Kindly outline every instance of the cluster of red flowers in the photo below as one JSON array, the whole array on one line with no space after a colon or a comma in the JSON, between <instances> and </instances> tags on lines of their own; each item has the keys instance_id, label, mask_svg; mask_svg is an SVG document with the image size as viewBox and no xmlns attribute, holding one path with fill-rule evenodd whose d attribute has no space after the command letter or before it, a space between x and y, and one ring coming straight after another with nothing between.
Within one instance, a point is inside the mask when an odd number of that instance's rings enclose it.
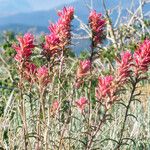
<instances>
[{"instance_id":1,"label":"cluster of red flowers","mask_svg":"<svg viewBox=\"0 0 150 150\"><path fill-rule=\"evenodd\" d=\"M31 82L31 83L36 82L38 83L39 89L41 89L47 86L47 85L50 81L49 77L48 68L45 66L44 66L37 68L36 65L35 65L32 63L26 62L25 65L24 75L27 80Z\"/></svg>"},{"instance_id":2,"label":"cluster of red flowers","mask_svg":"<svg viewBox=\"0 0 150 150\"><path fill-rule=\"evenodd\" d=\"M113 102L115 99L115 94L117 91L117 89L124 85L127 81L128 81L129 77L139 78L141 74L145 73L147 71L150 64L150 40L146 40L141 44L140 44L137 50L135 50L134 54L128 51L121 53L121 58L119 59L117 59L117 72L116 77L111 76L99 77L98 81L98 85L96 89L96 93L95 95L98 100L102 100L107 97L111 98L110 99L110 101L108 103ZM105 103L107 104L107 102Z\"/></svg>"},{"instance_id":3,"label":"cluster of red flowers","mask_svg":"<svg viewBox=\"0 0 150 150\"><path fill-rule=\"evenodd\" d=\"M35 46L33 42L34 42L34 38L32 34L28 33L22 37L18 37L17 39L19 43L18 45L13 45L13 47L16 51L17 53L15 57L15 60L19 62L20 69L24 70L23 71L23 74L26 79L33 82L38 81L38 82L41 87L45 87L49 81L48 69L45 66L38 68L32 63L31 63L29 59L32 53L32 51ZM23 66L20 64L23 63ZM35 77L36 75L36 79Z\"/></svg>"},{"instance_id":4,"label":"cluster of red flowers","mask_svg":"<svg viewBox=\"0 0 150 150\"><path fill-rule=\"evenodd\" d=\"M57 23L54 24L50 24L49 29L50 31L50 35L46 35L45 38L45 43L43 47L44 48L44 52L45 56L49 58L55 54L59 54L63 49L64 51L65 46L66 46L70 43L71 35L71 22L73 18L74 12L74 8L72 7L67 7L69 8L64 7L62 11L58 11L58 16L60 17Z\"/></svg>"},{"instance_id":5,"label":"cluster of red flowers","mask_svg":"<svg viewBox=\"0 0 150 150\"><path fill-rule=\"evenodd\" d=\"M130 51L121 52L120 58L117 58L117 63L116 76L108 75L104 77L99 77L95 95L98 100L105 100L103 99L108 98L112 101L110 102L114 101L115 93L118 88L116 87L122 86L128 81L129 77L139 78L139 76L147 71L150 64L150 40L148 39L138 46L133 55ZM15 59L24 70L23 74L27 80L37 83L40 89L44 88L50 82L48 68L45 66L38 68L33 64L31 62L29 59L35 46L34 43L34 38L32 34L28 33L23 36L18 37L17 39L19 43L12 46L17 52ZM60 53L66 46L70 44L71 34L71 22L73 18L74 12L74 7L67 7L69 8L64 7L62 11L58 11L58 15L59 17L58 22L49 26L50 34L45 36L45 43L43 47L45 56L50 57ZM89 18L89 24L91 28L92 32L92 39L94 43L94 46L96 46L102 42L103 31L106 23L101 14L98 14L95 10L91 12ZM84 60L79 62L79 66L77 70L76 75L77 79L76 86L79 87L83 80L88 74L91 68L91 60ZM81 110L83 110L88 102L88 101L85 97L81 97L76 103L77 107ZM54 111L59 105L58 101L55 102L53 107Z\"/></svg>"},{"instance_id":6,"label":"cluster of red flowers","mask_svg":"<svg viewBox=\"0 0 150 150\"><path fill-rule=\"evenodd\" d=\"M69 42L71 37L71 22L73 18L74 10L74 8L72 7L68 7L67 9L65 6L63 10L58 12L58 16L60 17L57 23L55 24L51 24L49 28L50 32L51 32L50 35L46 35L45 37L44 52L48 58L56 53L59 53L58 49L59 50L66 46ZM28 33L23 36L24 37L21 36L17 38L19 44L17 44L13 45L13 47L16 51L17 53L15 57L15 60L19 62L23 62L24 64L25 65L20 68L24 67L24 77L30 81L38 81L38 83L42 86L46 86L49 81L48 76L48 68L45 67L45 66L38 68L33 64L32 63L31 64L29 59L32 53L32 51L35 46L33 43L34 42L34 38L32 34ZM34 78L35 74L37 78L37 79Z\"/></svg>"},{"instance_id":7,"label":"cluster of red flowers","mask_svg":"<svg viewBox=\"0 0 150 150\"><path fill-rule=\"evenodd\" d=\"M21 36L17 38L17 39L19 43L17 46L17 44L13 45L13 47L16 51L17 53L15 57L15 60L19 62L27 61L32 53L32 49L36 46L33 44L34 39L33 35L29 33L26 33L23 37Z\"/></svg>"},{"instance_id":8,"label":"cluster of red flowers","mask_svg":"<svg viewBox=\"0 0 150 150\"><path fill-rule=\"evenodd\" d=\"M92 10L89 16L89 24L92 31L92 39L94 43L94 46L98 45L96 44L101 44L103 38L103 34L104 28L106 24L106 19L105 21L102 17L102 14L101 13L97 13L94 9L93 12Z\"/></svg>"}]
</instances>

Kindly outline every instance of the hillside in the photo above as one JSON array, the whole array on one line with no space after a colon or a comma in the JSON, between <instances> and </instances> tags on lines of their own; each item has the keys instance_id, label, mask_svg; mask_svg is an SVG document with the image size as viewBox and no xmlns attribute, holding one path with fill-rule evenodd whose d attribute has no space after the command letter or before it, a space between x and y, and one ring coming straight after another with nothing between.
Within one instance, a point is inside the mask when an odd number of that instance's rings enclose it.
<instances>
[{"instance_id":1,"label":"hillside","mask_svg":"<svg viewBox=\"0 0 150 150\"><path fill-rule=\"evenodd\" d=\"M30 6L28 7L28 6L27 3L24 5L24 9L21 10L24 11L16 14L0 17L0 27L1 31L4 30L11 30L16 31L18 28L17 24L18 26L23 25L24 28L25 26L30 28L31 27L41 28L42 27L47 29L49 22L55 22L57 19L56 10L61 9L64 5L64 4L56 8L52 8L48 10L38 11L31 11ZM83 20L83 22L87 23L87 19L89 11L89 9L87 5L89 5L89 3L86 4L84 0L79 0L66 5L70 5L74 7L75 8L75 12L78 17ZM108 9L113 8L114 10L111 16L113 20L115 20L117 16L116 6L119 5L118 2L120 0L113 0L113 2L107 0L106 3L107 3L107 7ZM127 16L126 7L127 9L130 5L130 4L125 2L128 0L122 0L120 4L122 7L122 12L121 16ZM94 1L93 6L93 8L100 12L104 12L103 11L102 3L99 1ZM77 24L76 20L74 23L74 26L78 25ZM136 5L135 4L135 8L137 4L137 1L135 1ZM27 12L26 8L26 6L29 10ZM15 24L16 28L15 30L14 26ZM33 0L31 1L33 4ZM149 6L148 8L145 8L148 10ZM42 4L45 5L45 4L46 3ZM19 31L22 32L22 30ZM2 7L1 5L0 8ZM39 1L41 0L37 0ZM4 6L3 8L5 8ZM11 27L12 25L12 29Z\"/></svg>"}]
</instances>

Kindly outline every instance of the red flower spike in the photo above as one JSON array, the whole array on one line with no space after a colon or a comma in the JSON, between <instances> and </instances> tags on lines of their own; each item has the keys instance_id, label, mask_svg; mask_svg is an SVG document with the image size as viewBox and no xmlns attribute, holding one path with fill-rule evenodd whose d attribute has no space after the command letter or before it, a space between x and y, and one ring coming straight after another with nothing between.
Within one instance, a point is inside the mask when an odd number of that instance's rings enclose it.
<instances>
[{"instance_id":1,"label":"red flower spike","mask_svg":"<svg viewBox=\"0 0 150 150\"><path fill-rule=\"evenodd\" d=\"M89 16L89 24L92 31L92 39L94 43L94 46L98 45L96 44L100 44L102 43L103 31L106 24L106 20L102 19L102 15L101 13L97 13L94 9L93 12L92 10Z\"/></svg>"},{"instance_id":2,"label":"red flower spike","mask_svg":"<svg viewBox=\"0 0 150 150\"><path fill-rule=\"evenodd\" d=\"M28 81L32 81L30 80L34 81L35 80L35 76L37 69L36 65L32 64L33 63L26 62L25 65L25 77Z\"/></svg>"},{"instance_id":3,"label":"red flower spike","mask_svg":"<svg viewBox=\"0 0 150 150\"><path fill-rule=\"evenodd\" d=\"M17 53L15 57L15 60L19 62L25 61L29 59L29 58L32 53L32 49L35 47L33 43L34 39L33 35L29 33L27 33L22 37L18 37L17 39L19 43L19 45L13 45L13 47L16 51Z\"/></svg>"},{"instance_id":4,"label":"red flower spike","mask_svg":"<svg viewBox=\"0 0 150 150\"><path fill-rule=\"evenodd\" d=\"M58 12L58 16L60 17L57 23L53 24L50 24L49 29L51 33L47 36L45 38L45 43L43 47L44 49L44 53L47 57L51 57L58 53L59 55L60 50L64 49L64 47L68 45L70 41L71 35L71 22L73 18L74 10L74 8L72 7L67 7L69 8L64 7L63 10L59 11Z\"/></svg>"},{"instance_id":5,"label":"red flower spike","mask_svg":"<svg viewBox=\"0 0 150 150\"><path fill-rule=\"evenodd\" d=\"M63 10L59 11L58 12L58 16L65 19L65 20L69 20L73 19L74 9L73 7L66 7L68 8L64 7Z\"/></svg>"},{"instance_id":6,"label":"red flower spike","mask_svg":"<svg viewBox=\"0 0 150 150\"><path fill-rule=\"evenodd\" d=\"M119 60L120 59L116 60L119 62L117 62L118 66L118 70L117 68L118 74L118 79L117 79L119 83L124 83L130 75L131 69L132 64L133 66L133 61L132 63L133 60L131 52L127 51L126 52L122 52L121 55L121 59Z\"/></svg>"},{"instance_id":7,"label":"red flower spike","mask_svg":"<svg viewBox=\"0 0 150 150\"><path fill-rule=\"evenodd\" d=\"M90 60L82 60L84 61L80 61L79 66L77 70L77 78L79 78L83 77L87 75L91 67L91 64Z\"/></svg>"},{"instance_id":8,"label":"red flower spike","mask_svg":"<svg viewBox=\"0 0 150 150\"><path fill-rule=\"evenodd\" d=\"M103 98L107 96L111 96L111 90L114 90L110 88L112 87L111 86L114 79L114 77L110 75L111 76L106 76L102 78L103 77L99 77L98 80L98 85L96 89L96 96L98 100L102 100L100 99Z\"/></svg>"},{"instance_id":9,"label":"red flower spike","mask_svg":"<svg viewBox=\"0 0 150 150\"><path fill-rule=\"evenodd\" d=\"M135 51L133 56L135 63L135 71L136 75L139 75L142 71L142 73L147 71L148 69L148 67L150 63L150 40L148 39L146 40L140 45L139 44L139 48Z\"/></svg>"},{"instance_id":10,"label":"red flower spike","mask_svg":"<svg viewBox=\"0 0 150 150\"><path fill-rule=\"evenodd\" d=\"M57 45L61 42L60 41L56 34L52 34L45 36L45 42L46 42L43 48L44 48L44 54L47 56L51 57L52 56L59 51L59 46Z\"/></svg>"},{"instance_id":11,"label":"red flower spike","mask_svg":"<svg viewBox=\"0 0 150 150\"><path fill-rule=\"evenodd\" d=\"M77 107L78 107L80 111L83 111L84 110L86 105L88 102L88 100L84 97L81 98L75 102Z\"/></svg>"},{"instance_id":12,"label":"red flower spike","mask_svg":"<svg viewBox=\"0 0 150 150\"><path fill-rule=\"evenodd\" d=\"M45 66L41 66L43 67L38 68L36 74L37 78L40 88L42 88L46 87L49 82L50 82L49 77L48 68Z\"/></svg>"}]
</instances>

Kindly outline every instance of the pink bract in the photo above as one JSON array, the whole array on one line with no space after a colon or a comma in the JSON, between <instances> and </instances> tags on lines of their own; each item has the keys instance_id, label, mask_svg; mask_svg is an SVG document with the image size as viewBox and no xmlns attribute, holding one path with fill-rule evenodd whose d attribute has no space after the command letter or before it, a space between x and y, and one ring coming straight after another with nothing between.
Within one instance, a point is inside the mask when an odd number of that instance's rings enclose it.
<instances>
[{"instance_id":1,"label":"pink bract","mask_svg":"<svg viewBox=\"0 0 150 150\"><path fill-rule=\"evenodd\" d=\"M45 44L43 48L44 48L44 54L47 56L51 57L53 55L58 52L59 48L58 43L59 45L60 41L57 35L55 34L52 34L45 36Z\"/></svg>"},{"instance_id":2,"label":"pink bract","mask_svg":"<svg viewBox=\"0 0 150 150\"><path fill-rule=\"evenodd\" d=\"M55 111L59 108L59 102L57 100L53 102L52 106L52 110Z\"/></svg>"},{"instance_id":3,"label":"pink bract","mask_svg":"<svg viewBox=\"0 0 150 150\"><path fill-rule=\"evenodd\" d=\"M32 82L35 78L35 76L37 69L36 65L32 63L26 62L25 65L25 78L30 81L32 80ZM33 78L34 78L34 79L33 80Z\"/></svg>"},{"instance_id":4,"label":"pink bract","mask_svg":"<svg viewBox=\"0 0 150 150\"><path fill-rule=\"evenodd\" d=\"M19 43L18 45L14 44L16 45L13 45L13 47L16 51L17 53L15 57L15 60L19 62L24 61L26 61L28 58L29 60L29 58L32 53L32 49L35 47L33 43L34 39L33 35L29 33L26 33L22 38L21 36L17 38L17 39Z\"/></svg>"},{"instance_id":5,"label":"pink bract","mask_svg":"<svg viewBox=\"0 0 150 150\"><path fill-rule=\"evenodd\" d=\"M114 77L110 75L109 76L101 77L98 78L98 85L96 89L96 95L97 99L101 100L101 98L103 98L107 96L110 96L111 92L111 90L113 90L111 87L112 83L114 79Z\"/></svg>"},{"instance_id":6,"label":"pink bract","mask_svg":"<svg viewBox=\"0 0 150 150\"><path fill-rule=\"evenodd\" d=\"M118 60L117 65L118 63L118 70L117 68L118 74L118 80L117 78L118 82L122 83L125 82L130 75L131 69L132 64L133 66L133 61L132 63L133 60L131 52L127 51L126 52L122 52L121 54L121 58L122 59Z\"/></svg>"},{"instance_id":7,"label":"pink bract","mask_svg":"<svg viewBox=\"0 0 150 150\"><path fill-rule=\"evenodd\" d=\"M84 60L79 62L79 66L77 70L77 78L80 78L86 76L89 71L91 67L91 64L90 60Z\"/></svg>"},{"instance_id":8,"label":"pink bract","mask_svg":"<svg viewBox=\"0 0 150 150\"><path fill-rule=\"evenodd\" d=\"M59 10L58 12L58 16L62 18L65 18L67 20L68 19L72 19L74 12L74 8L72 7L64 7L63 10Z\"/></svg>"},{"instance_id":9,"label":"pink bract","mask_svg":"<svg viewBox=\"0 0 150 150\"><path fill-rule=\"evenodd\" d=\"M135 70L136 74L139 74L141 72L146 72L148 70L148 66L150 63L150 40L149 39L145 40L141 45L140 43L139 47L135 52L133 56L135 63Z\"/></svg>"},{"instance_id":10,"label":"pink bract","mask_svg":"<svg viewBox=\"0 0 150 150\"><path fill-rule=\"evenodd\" d=\"M75 102L77 107L82 111L84 110L86 105L88 102L88 100L84 97L81 98Z\"/></svg>"},{"instance_id":11,"label":"pink bract","mask_svg":"<svg viewBox=\"0 0 150 150\"><path fill-rule=\"evenodd\" d=\"M49 77L48 68L45 66L41 66L43 67L38 68L36 74L39 84L41 87L42 88L43 87L44 89L45 85L46 87L49 82L50 82Z\"/></svg>"},{"instance_id":12,"label":"pink bract","mask_svg":"<svg viewBox=\"0 0 150 150\"><path fill-rule=\"evenodd\" d=\"M92 10L89 16L89 24L92 31L92 37L94 44L95 47L97 44L101 44L102 42L104 28L106 24L106 20L102 19L102 14L100 13L98 13L94 10Z\"/></svg>"}]
</instances>

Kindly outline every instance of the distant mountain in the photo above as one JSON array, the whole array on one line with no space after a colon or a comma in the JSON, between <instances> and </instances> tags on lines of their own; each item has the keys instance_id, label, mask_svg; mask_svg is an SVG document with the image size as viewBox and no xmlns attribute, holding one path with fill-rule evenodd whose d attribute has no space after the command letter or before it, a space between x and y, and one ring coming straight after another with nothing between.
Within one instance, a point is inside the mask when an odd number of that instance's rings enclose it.
<instances>
[{"instance_id":1,"label":"distant mountain","mask_svg":"<svg viewBox=\"0 0 150 150\"><path fill-rule=\"evenodd\" d=\"M49 22L56 22L58 18L57 15L57 10L61 9L64 7L64 2L66 2L66 6L73 6L75 9L75 15L77 15L84 23L88 23L88 15L90 11L89 6L90 4L91 6L90 0L61 0L63 4L63 5L47 10L40 11L36 11L30 10L34 7L32 6L39 5L35 8L41 9L46 5L47 5L46 9L54 6L48 6L48 2L53 0L12 0L12 2L16 1L20 3L24 1L24 4L22 10L18 10L21 12L17 13L6 16L0 17L0 32L2 32L5 30L13 31L17 33L20 32L24 33L25 32L30 31L28 30L38 33L44 32L47 33L49 32L48 29ZM113 21L116 20L117 16L118 16L117 7L119 4L122 8L122 13L120 18L121 20L127 18L128 16L127 10L125 9L130 7L131 3L129 1L131 0L106 0L106 3L107 9L114 9L113 13L112 13L111 17ZM92 8L100 12L104 13L103 5L101 0L93 0ZM84 34L80 31L76 30L79 25L79 21L75 20L73 22L73 30L75 33ZM85 45L79 43L76 49L81 49L84 47L88 47L88 43L85 39ZM138 4L138 0L134 0L135 4L133 9L137 8ZM144 8L145 12L150 10L150 4L149 6L148 5ZM79 40L73 40L78 44ZM3 1L11 1L9 0L0 0L0 2ZM0 11L1 13L1 8L2 6L0 4ZM13 6L17 3L12 3ZM55 1L59 1L60 3L60 0L55 0ZM72 2L73 3L68 3L68 2ZM33 3L37 2L36 3L36 4ZM41 7L38 6L41 5Z\"/></svg>"},{"instance_id":2,"label":"distant mountain","mask_svg":"<svg viewBox=\"0 0 150 150\"><path fill-rule=\"evenodd\" d=\"M26 12L16 14L3 17L0 17L0 26L5 26L7 27L8 25L11 26L11 24L16 24L14 25L20 24L28 26L32 26L39 27L37 26L47 27L50 21L53 22L54 22L58 19L57 18L56 10L60 9L64 6L60 6L56 8L55 8L45 11L39 11L24 13ZM86 5L85 0L79 0L67 5L69 5L74 6L75 10L75 14L86 23L87 23L88 19L89 9L87 5L89 4L87 3ZM101 1L97 0L94 1L93 6L93 8L100 12L103 12L103 9ZM107 8L109 9L117 6L119 0L113 0L113 2L108 0L107 1ZM126 9L124 8L128 7L129 3L123 3L128 0L122 0L122 5L123 9ZM112 18L115 19L115 18L117 15L118 14L114 11L113 15L112 13ZM122 17L124 14L124 16L126 15L124 10L123 11ZM30 1L28 0L21 0L24 1ZM23 6L26 7L27 7L27 4ZM29 0L32 2L33 4L33 0ZM37 2L40 1L42 0L37 0ZM14 0L17 1L21 1L19 0ZM0 1L4 1L4 0L0 0ZM25 8L24 7L24 10L25 12ZM48 0L44 0L46 1ZM1 4L0 6L1 8ZM6 0L7 1L9 0ZM29 8L30 10L30 7ZM23 9L22 10L23 12Z\"/></svg>"},{"instance_id":3,"label":"distant mountain","mask_svg":"<svg viewBox=\"0 0 150 150\"><path fill-rule=\"evenodd\" d=\"M57 18L56 10L61 9L64 5L68 6L69 5L73 6L75 9L75 13L83 22L87 23L88 19L89 10L89 5L91 5L91 0L54 0L43 0L0 0L0 27L2 26L6 26L6 30L7 30L7 26L11 27L11 25L16 25L32 26L38 27L38 26L47 28L49 22L54 22L56 21L58 17ZM127 13L126 8L130 8L131 6L130 0L105 0L106 2L107 9L114 9L112 16L111 16L113 20L115 20L117 16L117 6L120 5L122 12L121 16L124 16L121 18L123 18L127 17ZM103 6L101 0L93 0L93 9L95 9L99 12L104 12ZM144 8L145 12L150 10L150 5L146 5ZM133 0L135 4L135 9L139 5L137 0ZM63 4L63 5L56 7L53 6L61 5L59 4ZM36 10L41 10L39 11L34 11ZM50 8L52 9L47 9Z\"/></svg>"},{"instance_id":4,"label":"distant mountain","mask_svg":"<svg viewBox=\"0 0 150 150\"><path fill-rule=\"evenodd\" d=\"M5 26L3 25L14 24L19 24L35 26L46 26L48 25L48 21L49 19L53 21L55 21L57 17L56 14L57 13L53 10L49 10L51 11L41 11L26 13L20 13L18 14L5 17L1 17L0 20L0 27L1 25Z\"/></svg>"},{"instance_id":5,"label":"distant mountain","mask_svg":"<svg viewBox=\"0 0 150 150\"><path fill-rule=\"evenodd\" d=\"M37 33L44 33L42 32L47 33L48 32L48 28L46 28L42 26L37 26L37 27L29 25L19 24L10 24L6 25L2 25L0 26L0 30L1 32L0 33L7 30L6 29L8 30L6 31L12 31L16 33L16 34L20 33L31 32L36 34Z\"/></svg>"}]
</instances>

